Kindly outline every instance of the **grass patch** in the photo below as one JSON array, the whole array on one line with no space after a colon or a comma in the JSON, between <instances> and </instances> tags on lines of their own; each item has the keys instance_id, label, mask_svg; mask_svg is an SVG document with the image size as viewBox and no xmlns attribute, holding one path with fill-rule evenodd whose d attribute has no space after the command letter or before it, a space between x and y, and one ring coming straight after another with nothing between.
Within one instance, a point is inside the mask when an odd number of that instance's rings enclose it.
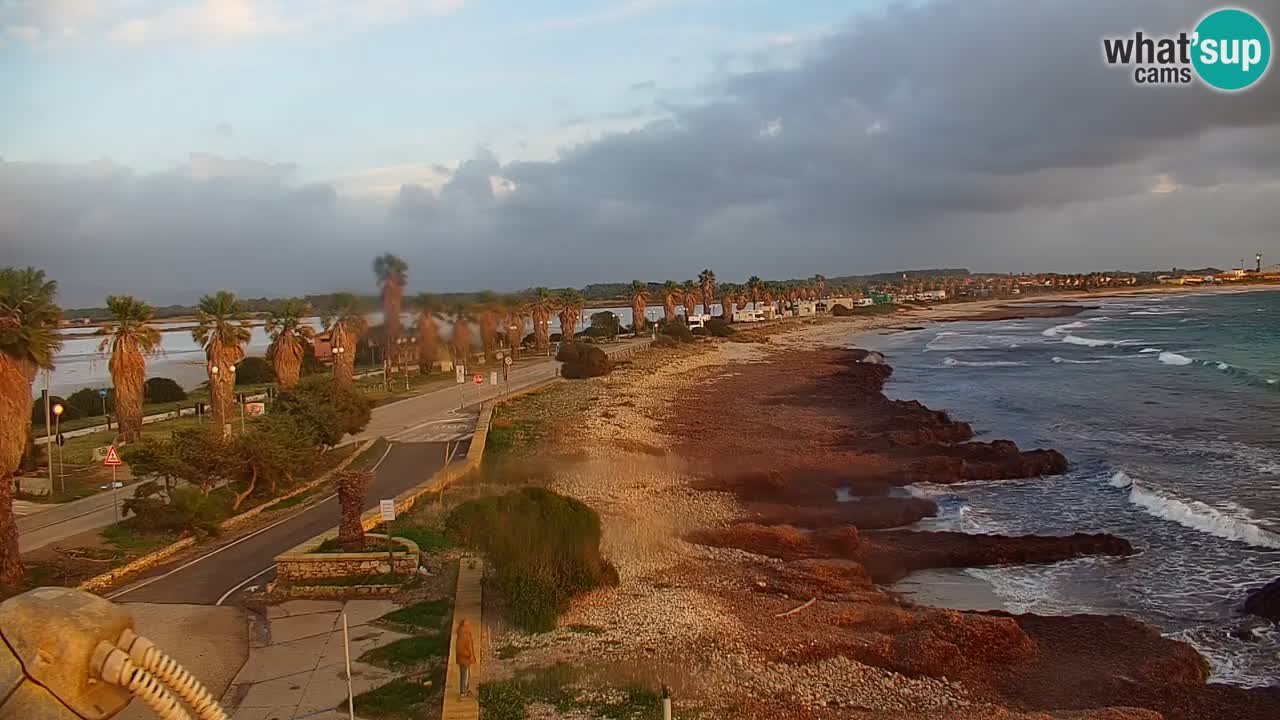
<instances>
[{"instance_id":1,"label":"grass patch","mask_svg":"<svg viewBox=\"0 0 1280 720\"><path fill-rule=\"evenodd\" d=\"M451 604L445 600L434 600L421 602L401 608L381 617L379 621L387 624L417 629L437 630L443 626L453 610Z\"/></svg>"},{"instance_id":2,"label":"grass patch","mask_svg":"<svg viewBox=\"0 0 1280 720\"><path fill-rule=\"evenodd\" d=\"M604 634L605 630L597 626L585 624L573 624L566 627L569 632L581 635L598 636Z\"/></svg>"},{"instance_id":3,"label":"grass patch","mask_svg":"<svg viewBox=\"0 0 1280 720\"><path fill-rule=\"evenodd\" d=\"M407 720L420 718L426 716L428 704L433 701L444 681L444 671L440 670L429 675L425 682L399 679L372 690L354 696L354 707L358 717L373 718L380 720ZM346 713L349 708L345 699L335 708L342 713Z\"/></svg>"},{"instance_id":4,"label":"grass patch","mask_svg":"<svg viewBox=\"0 0 1280 720\"><path fill-rule=\"evenodd\" d=\"M450 548L450 543L442 530L434 527L412 526L403 528L394 528L393 535L414 542L423 553L436 553Z\"/></svg>"},{"instance_id":5,"label":"grass patch","mask_svg":"<svg viewBox=\"0 0 1280 720\"><path fill-rule=\"evenodd\" d=\"M381 459L385 454L389 445L388 440L384 437L379 437L367 448L356 457L348 466L348 470L357 472L371 470Z\"/></svg>"},{"instance_id":6,"label":"grass patch","mask_svg":"<svg viewBox=\"0 0 1280 720\"><path fill-rule=\"evenodd\" d=\"M363 585L399 585L406 586L416 581L415 577L411 576L391 574L371 574L355 576L324 578L304 581L296 584L310 586L326 586L349 587Z\"/></svg>"},{"instance_id":7,"label":"grass patch","mask_svg":"<svg viewBox=\"0 0 1280 720\"><path fill-rule=\"evenodd\" d=\"M575 672L566 665L559 665L523 674L509 680L485 683L480 686L478 697L483 720L525 720L528 716L528 706L536 702L550 704L563 714L574 712L611 720L638 720L660 716L661 698L657 692L638 686L615 688L593 686L588 690L575 688Z\"/></svg>"},{"instance_id":8,"label":"grass patch","mask_svg":"<svg viewBox=\"0 0 1280 720\"><path fill-rule=\"evenodd\" d=\"M134 527L129 519L106 527L100 531L100 535L107 543L128 554L145 554L159 549L179 540L180 534L176 532L150 531L140 530Z\"/></svg>"},{"instance_id":9,"label":"grass patch","mask_svg":"<svg viewBox=\"0 0 1280 720\"><path fill-rule=\"evenodd\" d=\"M366 537L365 546L363 550L348 551L343 549L337 537L333 537L325 540L311 552L316 553L344 553L348 552L376 554L385 554L389 551L388 543L383 542L379 539ZM390 549L398 552L404 550L404 546L392 543Z\"/></svg>"},{"instance_id":10,"label":"grass patch","mask_svg":"<svg viewBox=\"0 0 1280 720\"><path fill-rule=\"evenodd\" d=\"M390 644L367 651L358 660L396 670L413 668L434 659L448 658L450 639L448 632L436 632L420 636L401 639Z\"/></svg>"},{"instance_id":11,"label":"grass patch","mask_svg":"<svg viewBox=\"0 0 1280 720\"><path fill-rule=\"evenodd\" d=\"M583 503L542 488L524 488L507 494L468 501L456 507L446 520L446 531L451 542L485 552L495 567L497 585L510 601L511 620L520 628L532 632L544 632L554 629L558 615L566 609L573 597L599 587L617 585L617 570L599 554L600 522L598 514Z\"/></svg>"},{"instance_id":12,"label":"grass patch","mask_svg":"<svg viewBox=\"0 0 1280 720\"><path fill-rule=\"evenodd\" d=\"M524 649L520 647L512 645L507 645L500 648L496 651L496 657L503 660L515 658L522 653Z\"/></svg>"}]
</instances>

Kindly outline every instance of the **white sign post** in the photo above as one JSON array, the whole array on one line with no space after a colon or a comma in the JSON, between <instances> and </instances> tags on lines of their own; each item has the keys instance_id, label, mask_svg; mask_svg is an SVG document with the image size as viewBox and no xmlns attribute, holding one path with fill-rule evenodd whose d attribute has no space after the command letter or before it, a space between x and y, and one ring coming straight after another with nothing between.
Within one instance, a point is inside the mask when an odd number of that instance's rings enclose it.
<instances>
[{"instance_id":1,"label":"white sign post","mask_svg":"<svg viewBox=\"0 0 1280 720\"><path fill-rule=\"evenodd\" d=\"M381 499L379 505L382 520L385 522L390 522L394 520L396 516L394 500L390 499Z\"/></svg>"},{"instance_id":2,"label":"white sign post","mask_svg":"<svg viewBox=\"0 0 1280 720\"><path fill-rule=\"evenodd\" d=\"M391 522L396 518L395 503L393 499L382 499L379 503L381 517L385 524L388 546L388 574L394 574L394 563L393 546L391 528Z\"/></svg>"}]
</instances>

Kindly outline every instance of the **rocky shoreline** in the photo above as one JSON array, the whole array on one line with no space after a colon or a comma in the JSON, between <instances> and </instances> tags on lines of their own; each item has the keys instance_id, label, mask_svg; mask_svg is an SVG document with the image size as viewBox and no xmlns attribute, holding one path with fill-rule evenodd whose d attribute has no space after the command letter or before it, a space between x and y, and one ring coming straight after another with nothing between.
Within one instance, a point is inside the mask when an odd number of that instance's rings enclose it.
<instances>
[{"instance_id":1,"label":"rocky shoreline","mask_svg":"<svg viewBox=\"0 0 1280 720\"><path fill-rule=\"evenodd\" d=\"M502 640L523 650L502 672L564 659L566 642L604 676L671 685L683 704L743 718L1089 718L1100 719L1280 718L1280 690L1249 690L1206 683L1209 667L1193 649L1131 619L1102 616L1045 617L994 612L964 612L916 605L885 587L917 569L1048 562L1089 555L1121 558L1135 551L1125 539L1103 534L1017 537L921 531L908 526L938 512L933 503L902 491L913 482L953 483L1062 473L1068 460L1052 449L1022 449L1006 441L974 442L971 427L918 403L889 400L880 392L892 369L866 353L813 348L811 336L797 343L723 344L711 352L635 360L591 391L605 402L556 441L576 458L556 472L555 488L584 500L602 513L605 548L622 575L621 587L585 596L563 617L564 629L544 638L510 633ZM574 637L568 627L600 627L590 638Z\"/></svg>"}]
</instances>

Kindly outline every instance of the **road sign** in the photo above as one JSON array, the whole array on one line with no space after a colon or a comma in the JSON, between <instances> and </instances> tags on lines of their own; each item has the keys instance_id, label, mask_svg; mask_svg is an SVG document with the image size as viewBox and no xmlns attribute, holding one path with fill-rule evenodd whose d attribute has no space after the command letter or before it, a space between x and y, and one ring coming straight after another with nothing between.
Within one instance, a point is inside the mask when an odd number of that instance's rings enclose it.
<instances>
[{"instance_id":1,"label":"road sign","mask_svg":"<svg viewBox=\"0 0 1280 720\"><path fill-rule=\"evenodd\" d=\"M498 385L498 372L494 371L490 373L490 385Z\"/></svg>"},{"instance_id":2,"label":"road sign","mask_svg":"<svg viewBox=\"0 0 1280 720\"><path fill-rule=\"evenodd\" d=\"M456 378L456 382L460 384L465 382L465 368L460 365L455 366Z\"/></svg>"},{"instance_id":3,"label":"road sign","mask_svg":"<svg viewBox=\"0 0 1280 720\"><path fill-rule=\"evenodd\" d=\"M396 516L394 499L381 499L379 505L381 517L384 522L389 522L394 521Z\"/></svg>"},{"instance_id":4,"label":"road sign","mask_svg":"<svg viewBox=\"0 0 1280 720\"><path fill-rule=\"evenodd\" d=\"M504 363L507 365L511 365L513 362L513 358L509 356L508 356L504 358Z\"/></svg>"},{"instance_id":5,"label":"road sign","mask_svg":"<svg viewBox=\"0 0 1280 720\"><path fill-rule=\"evenodd\" d=\"M56 438L56 442L58 446L65 446L65 434L59 433Z\"/></svg>"},{"instance_id":6,"label":"road sign","mask_svg":"<svg viewBox=\"0 0 1280 720\"><path fill-rule=\"evenodd\" d=\"M479 385L483 385L484 381L483 375L480 373L475 373L473 380L474 384Z\"/></svg>"},{"instance_id":7,"label":"road sign","mask_svg":"<svg viewBox=\"0 0 1280 720\"><path fill-rule=\"evenodd\" d=\"M117 452L116 447L111 445L104 460L104 465L109 466L117 466L122 464Z\"/></svg>"},{"instance_id":8,"label":"road sign","mask_svg":"<svg viewBox=\"0 0 1280 720\"><path fill-rule=\"evenodd\" d=\"M100 397L105 398L108 394L108 390L105 388L101 388L98 392L100 396Z\"/></svg>"},{"instance_id":9,"label":"road sign","mask_svg":"<svg viewBox=\"0 0 1280 720\"><path fill-rule=\"evenodd\" d=\"M265 403L260 402L245 403L245 412L248 417L258 417L265 414Z\"/></svg>"}]
</instances>

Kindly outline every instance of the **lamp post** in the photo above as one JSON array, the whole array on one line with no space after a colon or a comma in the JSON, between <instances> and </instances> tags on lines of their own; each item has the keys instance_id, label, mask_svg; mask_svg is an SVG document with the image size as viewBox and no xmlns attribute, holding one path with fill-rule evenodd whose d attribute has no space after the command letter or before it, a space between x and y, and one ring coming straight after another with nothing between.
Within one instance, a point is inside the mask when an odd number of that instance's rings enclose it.
<instances>
[{"instance_id":1,"label":"lamp post","mask_svg":"<svg viewBox=\"0 0 1280 720\"><path fill-rule=\"evenodd\" d=\"M63 457L62 440L60 433L60 418L64 411L64 407L62 403L56 403L51 407L55 420L54 438L58 445L59 480L61 492L65 492L65 466Z\"/></svg>"}]
</instances>

